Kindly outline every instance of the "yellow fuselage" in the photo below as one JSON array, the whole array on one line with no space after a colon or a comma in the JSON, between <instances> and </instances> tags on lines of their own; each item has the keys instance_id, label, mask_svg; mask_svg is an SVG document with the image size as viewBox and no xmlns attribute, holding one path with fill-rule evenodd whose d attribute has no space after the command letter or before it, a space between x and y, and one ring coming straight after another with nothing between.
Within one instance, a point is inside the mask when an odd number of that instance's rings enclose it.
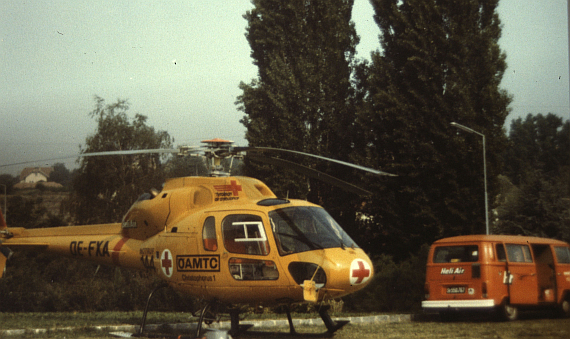
<instances>
[{"instance_id":1,"label":"yellow fuselage","mask_svg":"<svg viewBox=\"0 0 570 339\"><path fill-rule=\"evenodd\" d=\"M162 191L155 196L148 196L135 202L121 223L36 229L9 228L11 236L0 238L1 246L40 249L57 254L104 264L152 271L176 290L195 297L227 303L243 303L262 305L309 301L320 301L349 294L366 286L373 274L372 264L369 258L319 206L300 200L279 200L266 185L255 179L244 177L211 178L205 177L188 177L168 180ZM316 299L306 297L312 293Z\"/></svg>"}]
</instances>

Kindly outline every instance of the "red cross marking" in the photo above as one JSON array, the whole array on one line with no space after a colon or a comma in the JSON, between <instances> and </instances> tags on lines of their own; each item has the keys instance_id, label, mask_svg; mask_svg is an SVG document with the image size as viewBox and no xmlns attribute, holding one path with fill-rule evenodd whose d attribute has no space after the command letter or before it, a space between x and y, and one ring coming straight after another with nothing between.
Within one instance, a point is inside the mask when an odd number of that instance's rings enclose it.
<instances>
[{"instance_id":1,"label":"red cross marking","mask_svg":"<svg viewBox=\"0 0 570 339\"><path fill-rule=\"evenodd\" d=\"M352 270L352 276L353 278L357 278L357 280L354 284L361 284L364 279L369 277L370 275L370 270L365 268L364 263L365 262L359 261L358 260L358 264L359 268L357 269Z\"/></svg>"},{"instance_id":2,"label":"red cross marking","mask_svg":"<svg viewBox=\"0 0 570 339\"><path fill-rule=\"evenodd\" d=\"M170 273L169 271L172 266L172 261L169 257L169 252L165 251L164 253L164 257L162 260L161 264L164 269L165 267L166 275L170 275Z\"/></svg>"},{"instance_id":3,"label":"red cross marking","mask_svg":"<svg viewBox=\"0 0 570 339\"><path fill-rule=\"evenodd\" d=\"M233 179L230 183L230 185L216 185L214 186L216 190L221 191L231 191L233 195L234 196L238 196L238 192L242 191L242 186L237 184L238 183L234 180Z\"/></svg>"},{"instance_id":4,"label":"red cross marking","mask_svg":"<svg viewBox=\"0 0 570 339\"><path fill-rule=\"evenodd\" d=\"M232 180L231 183L231 185L227 186L227 189L228 187L231 192L232 190L233 196L238 196L238 192L243 190L241 185L237 185L237 182L234 180Z\"/></svg>"}]
</instances>

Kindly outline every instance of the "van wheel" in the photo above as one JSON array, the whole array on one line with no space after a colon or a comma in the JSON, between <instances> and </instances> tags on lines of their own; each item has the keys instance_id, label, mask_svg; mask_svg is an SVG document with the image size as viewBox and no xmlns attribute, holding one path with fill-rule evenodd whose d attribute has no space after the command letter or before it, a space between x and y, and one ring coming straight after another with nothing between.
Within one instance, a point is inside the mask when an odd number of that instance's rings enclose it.
<instances>
[{"instance_id":1,"label":"van wheel","mask_svg":"<svg viewBox=\"0 0 570 339\"><path fill-rule=\"evenodd\" d=\"M519 315L519 311L517 307L513 306L507 302L504 302L504 303L501 308L503 318L507 321L513 321L517 320Z\"/></svg>"},{"instance_id":2,"label":"van wheel","mask_svg":"<svg viewBox=\"0 0 570 339\"><path fill-rule=\"evenodd\" d=\"M559 306L559 312L560 316L565 318L570 317L570 297L568 297L564 299Z\"/></svg>"}]
</instances>

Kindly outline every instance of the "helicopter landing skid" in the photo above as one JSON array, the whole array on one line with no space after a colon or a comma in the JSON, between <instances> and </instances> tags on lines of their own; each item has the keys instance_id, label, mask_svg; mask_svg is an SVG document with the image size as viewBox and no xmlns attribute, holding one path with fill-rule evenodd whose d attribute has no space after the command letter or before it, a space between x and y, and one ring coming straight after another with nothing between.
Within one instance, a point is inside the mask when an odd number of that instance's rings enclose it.
<instances>
[{"instance_id":1,"label":"helicopter landing skid","mask_svg":"<svg viewBox=\"0 0 570 339\"><path fill-rule=\"evenodd\" d=\"M318 334L304 334L300 333L295 330L291 315L290 308L286 306L286 311L291 335L307 336L312 337L320 337L327 336L329 337L334 335L334 333L349 323L349 321L334 321L330 316L328 312L331 306L324 306L319 309L319 314L325 325L328 331Z\"/></svg>"}]
</instances>

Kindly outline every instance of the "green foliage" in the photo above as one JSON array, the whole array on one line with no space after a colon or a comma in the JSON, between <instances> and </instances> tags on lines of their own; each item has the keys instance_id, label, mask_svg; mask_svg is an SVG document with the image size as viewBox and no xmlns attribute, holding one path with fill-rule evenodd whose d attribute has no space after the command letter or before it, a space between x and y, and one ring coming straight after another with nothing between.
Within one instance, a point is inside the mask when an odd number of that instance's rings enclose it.
<instances>
[{"instance_id":1,"label":"green foliage","mask_svg":"<svg viewBox=\"0 0 570 339\"><path fill-rule=\"evenodd\" d=\"M252 57L258 68L258 77L248 84L242 83L240 87L244 93L238 99L239 109L246 114L241 121L247 129L246 137L250 146L276 147L307 152L348 160L351 149L350 137L355 115L353 92L350 81L358 37L355 31L354 23L350 21L353 1L337 0L324 3L299 1L253 0L255 7L245 15L248 24L246 36L252 49ZM308 193L307 181L299 176L267 167L255 167L246 162L248 174L262 179L281 196L305 197ZM319 190L316 184L311 183L311 190ZM305 165L313 166L313 163L304 162Z\"/></svg>"},{"instance_id":2,"label":"green foliage","mask_svg":"<svg viewBox=\"0 0 570 339\"><path fill-rule=\"evenodd\" d=\"M251 47L253 62L258 68L258 76L248 84L241 83L240 87L243 92L237 99L238 108L245 114L241 121L247 129L246 136L250 146L262 146L289 149L349 161L354 145L353 138L357 133L355 124L358 93L351 83L356 67L355 48L359 40L351 17L353 0L338 0L323 2L264 0L255 0L253 9L245 15L248 24L246 36ZM244 171L247 175L262 179L278 196L306 199L325 207L334 218L341 223L350 235L356 235L355 212L359 197L345 193L339 189L283 168L259 164L246 158ZM285 159L323 172L346 181L358 180L350 170L309 159L281 155Z\"/></svg>"},{"instance_id":3,"label":"green foliage","mask_svg":"<svg viewBox=\"0 0 570 339\"><path fill-rule=\"evenodd\" d=\"M497 200L497 219L494 229L494 233L531 235L562 239L570 242L570 156L570 122L563 123L562 119L552 114L544 116L542 114L534 115L529 114L524 120L520 118L512 122L509 135L509 146L503 154L505 165L505 173L507 177L503 177L502 191Z\"/></svg>"},{"instance_id":4,"label":"green foliage","mask_svg":"<svg viewBox=\"0 0 570 339\"><path fill-rule=\"evenodd\" d=\"M421 307L421 302L423 298L427 257L429 248L429 245L424 245L419 249L418 254L411 254L408 259L396 263L391 256L384 254L380 254L373 259L375 273L373 278L368 287L354 294L343 298L344 301L345 311L368 312L402 312L419 311Z\"/></svg>"},{"instance_id":5,"label":"green foliage","mask_svg":"<svg viewBox=\"0 0 570 339\"><path fill-rule=\"evenodd\" d=\"M9 174L0 174L0 185L5 185L6 187L6 194L12 194L13 192L13 185L14 185L19 182L19 179ZM0 186L0 193L4 195L4 186Z\"/></svg>"},{"instance_id":6,"label":"green foliage","mask_svg":"<svg viewBox=\"0 0 570 339\"><path fill-rule=\"evenodd\" d=\"M9 221L9 226L14 226L28 228L37 228L42 226L43 217L47 212L45 208L41 206L42 198L40 194L35 196L28 197L20 196L11 196L8 200L8 207L9 215L7 216Z\"/></svg>"},{"instance_id":7,"label":"green foliage","mask_svg":"<svg viewBox=\"0 0 570 339\"><path fill-rule=\"evenodd\" d=\"M509 147L505 149L503 156L505 169L504 173L517 185L524 181L528 175L534 176L534 171L538 171L547 178L554 178L560 176L570 164L570 122L563 122L562 118L550 113L545 116L541 114L536 115L528 114L525 119L519 118L512 121L509 133Z\"/></svg>"},{"instance_id":8,"label":"green foliage","mask_svg":"<svg viewBox=\"0 0 570 339\"><path fill-rule=\"evenodd\" d=\"M54 171L50 174L49 181L55 182L60 184L64 186L64 187L68 187L71 185L72 175L71 177L71 172L67 169L63 163L56 163L53 167Z\"/></svg>"},{"instance_id":9,"label":"green foliage","mask_svg":"<svg viewBox=\"0 0 570 339\"><path fill-rule=\"evenodd\" d=\"M186 156L188 157L176 157L170 160L165 166L165 171L167 176L170 177L198 176L208 176L208 171L204 159L201 157Z\"/></svg>"},{"instance_id":10,"label":"green foliage","mask_svg":"<svg viewBox=\"0 0 570 339\"><path fill-rule=\"evenodd\" d=\"M160 187L164 181L160 156L155 154L142 155L95 157L82 157L80 169L73 180L73 195L67 207L76 218L77 223L101 223L118 221L140 194L154 187ZM86 139L86 146L82 153L109 151L166 148L170 148L172 141L167 132L155 130L146 124L147 117L136 113L134 120L130 120L127 114L130 105L124 100L119 100L113 104L106 105L103 99L95 96L96 105L94 110L89 114L97 121L97 131Z\"/></svg>"},{"instance_id":11,"label":"green foliage","mask_svg":"<svg viewBox=\"0 0 570 339\"><path fill-rule=\"evenodd\" d=\"M369 188L376 193L363 209L366 221L363 225L363 246L374 249L378 253L391 253L398 258L406 257L409 250L442 237L461 234L484 233L485 220L482 145L480 136L458 130L449 124L456 121L486 135L487 170L490 188L496 187L493 182L500 169L498 155L505 142L503 125L511 98L499 86L506 67L505 58L498 45L501 32L500 21L496 12L497 1L373 0L376 21L381 29L381 52L373 53L370 66L358 70L359 86L367 91L359 117L362 138L358 142L357 161L399 175L396 179L370 181Z\"/></svg>"},{"instance_id":12,"label":"green foliage","mask_svg":"<svg viewBox=\"0 0 570 339\"><path fill-rule=\"evenodd\" d=\"M159 280L153 276L139 271L123 270L119 268L103 266L99 267L93 264L50 255L23 251L17 251L8 263L6 274L0 281L0 290L4 291L0 296L0 312L59 312L80 311L84 312L97 311L131 311L144 309L147 298L153 287L159 285ZM151 306L151 310L186 311L194 309L194 300L181 296L168 288L156 291Z\"/></svg>"}]
</instances>

